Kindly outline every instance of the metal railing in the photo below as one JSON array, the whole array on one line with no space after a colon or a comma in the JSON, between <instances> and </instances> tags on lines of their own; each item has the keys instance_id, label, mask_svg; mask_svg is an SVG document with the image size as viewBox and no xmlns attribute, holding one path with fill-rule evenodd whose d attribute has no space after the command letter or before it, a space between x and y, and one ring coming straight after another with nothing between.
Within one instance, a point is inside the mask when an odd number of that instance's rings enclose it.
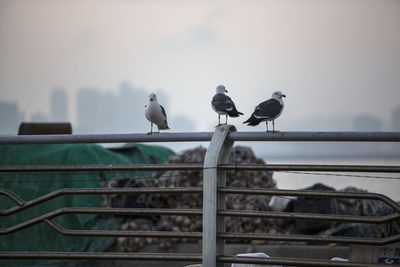
<instances>
[{"instance_id":1,"label":"metal railing","mask_svg":"<svg viewBox=\"0 0 400 267\"><path fill-rule=\"evenodd\" d=\"M116 143L139 142L188 142L211 141L214 132L184 132L180 133L160 133L151 135L139 133L127 134L100 134L48 135L30 135L8 136L0 136L0 144L51 144L74 143ZM226 139L230 141L308 141L335 142L339 141L344 142L400 142L400 132L372 132L358 131L349 132L345 131L327 132L300 132L302 131L268 133L264 132L238 132L232 131L227 133Z\"/></svg>"},{"instance_id":2,"label":"metal railing","mask_svg":"<svg viewBox=\"0 0 400 267\"><path fill-rule=\"evenodd\" d=\"M98 143L147 142L179 142L210 141L203 164L180 164L162 165L158 164L136 165L107 165L89 166L85 165L63 166L0 166L0 173L12 172L95 171L107 171L192 170L203 171L203 187L179 188L63 188L26 202L11 191L0 189L0 194L12 200L16 205L8 209L0 211L0 216L10 215L63 195L118 194L166 194L203 193L203 209L92 208L79 208L67 207L58 209L5 229L0 229L0 235L10 234L43 222L47 224L60 234L69 236L116 237L146 237L202 239L202 254L164 253L69 252L0 252L0 259L90 259L113 260L152 260L194 262L202 262L204 266L221 266L226 263L280 264L286 266L382 266L377 264L346 262L334 262L312 259L284 258L247 258L225 255L224 244L226 240L257 240L307 242L316 242L371 245L384 245L400 242L400 235L383 238L342 237L334 236L284 235L271 235L255 233L226 233L225 228L225 217L250 217L290 219L317 220L379 224L400 220L400 207L391 199L383 195L371 193L265 189L241 188L226 187L226 171L232 170L307 171L354 172L383 172L400 173L400 166L332 165L266 164L228 164L228 157L235 141L278 141L371 142L400 142L400 133L396 132L280 132L276 133L256 132L237 132L232 125L220 125L215 132L185 133L163 133L151 135L141 134L75 135L9 136L0 136L0 144ZM393 209L394 213L381 217L332 214L321 214L286 212L226 210L225 197L230 194L245 194L275 196L287 196L356 199L371 199L381 201ZM123 231L109 230L81 230L67 229L52 220L64 214L170 215L185 215L203 217L203 232Z\"/></svg>"}]
</instances>

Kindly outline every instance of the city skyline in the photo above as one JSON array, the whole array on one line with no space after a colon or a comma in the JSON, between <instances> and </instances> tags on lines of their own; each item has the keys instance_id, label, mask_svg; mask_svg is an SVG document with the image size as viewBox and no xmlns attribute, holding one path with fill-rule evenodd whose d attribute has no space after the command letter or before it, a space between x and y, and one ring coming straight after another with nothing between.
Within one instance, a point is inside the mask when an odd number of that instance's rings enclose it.
<instances>
[{"instance_id":1,"label":"city skyline","mask_svg":"<svg viewBox=\"0 0 400 267\"><path fill-rule=\"evenodd\" d=\"M147 133L150 129L150 124L144 117L144 106L148 100L147 92L142 88L134 86L130 83L125 81L119 84L119 89L118 93L106 92L94 87L84 87L77 90L76 99L72 102L76 103L76 118L70 118L67 114L67 104L72 100L67 91L64 87L55 87L47 98L53 111L48 114L44 113L33 113L29 119L20 120L26 112L15 103L8 103L0 100L0 125L5 126L0 128L0 134L17 134L19 123L23 121L28 122L61 122L57 118L64 116L66 122L71 122L73 134L132 133ZM366 144L346 144L342 143L332 144L276 143L256 145L250 142L243 144L248 145L258 154L263 157L295 157L301 155L305 158L318 156L326 158L340 156L344 158L357 156L368 157L383 155L387 157L399 157L398 146L378 143ZM399 130L400 126L400 105L391 111L390 120L385 124L383 120L371 114L361 113L356 115L336 114L327 117L319 116L306 118L302 121L289 121L284 119L276 121L279 128L288 128L295 131L321 131L325 130L338 131L382 131ZM168 96L161 93L157 97L166 109L170 127L170 132L187 132L196 131L196 124L185 114L168 116L169 104ZM202 144L166 143L165 145L177 152ZM240 122L234 121L230 119L229 123L234 125L239 131L266 131L263 127L256 128L245 126ZM215 125L210 125L209 131L213 131ZM135 100L133 105L131 99Z\"/></svg>"},{"instance_id":2,"label":"city skyline","mask_svg":"<svg viewBox=\"0 0 400 267\"><path fill-rule=\"evenodd\" d=\"M14 121L12 124L15 125L23 121L32 122L72 122L76 132L81 133L91 133L102 132L106 133L129 132L137 132L146 131L148 127L148 122L144 117L144 105L146 105L148 100L147 92L143 88L135 86L127 81L123 81L119 85L117 93L107 91L103 91L98 88L92 87L82 87L77 90L76 99L72 99L65 87L54 87L47 97L51 109L49 113L36 112L32 114L27 114L23 108L18 106L16 102L0 100L3 110L9 110ZM361 131L365 130L376 131L386 130L384 131L398 130L400 123L399 117L400 111L400 105L389 113L387 122L372 114L365 113L351 114L342 119L334 120L335 115L341 118L340 113L335 114L331 117L317 117L308 118L309 121L314 120L322 128L316 129L315 125L311 125L311 129L315 130L324 130L329 123L340 130L350 130ZM178 116L172 117L168 116L171 121L174 120L178 131L191 131L196 130L195 124L184 114L178 114ZM158 97L161 102L166 109L168 115L169 105L169 97L161 92ZM231 122L239 128L245 130L260 130L257 128L247 127L235 122ZM301 122L292 124L293 130L308 130L301 128ZM279 123L285 125L291 124L286 120L280 120ZM5 119L6 112L2 112L2 122L9 121ZM76 117L71 116L70 108L75 110ZM71 106L71 102L76 104ZM179 121L185 122L180 124ZM170 131L174 131L173 127ZM187 126L185 130L185 123Z\"/></svg>"}]
</instances>

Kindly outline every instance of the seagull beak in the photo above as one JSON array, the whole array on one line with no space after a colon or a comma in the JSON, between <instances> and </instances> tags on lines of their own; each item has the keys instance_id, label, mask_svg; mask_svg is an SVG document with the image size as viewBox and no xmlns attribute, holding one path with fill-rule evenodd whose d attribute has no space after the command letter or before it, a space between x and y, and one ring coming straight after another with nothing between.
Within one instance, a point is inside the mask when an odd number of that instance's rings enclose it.
<instances>
[{"instance_id":1,"label":"seagull beak","mask_svg":"<svg viewBox=\"0 0 400 267\"><path fill-rule=\"evenodd\" d=\"M151 101L153 101L153 98L151 97L148 99Z\"/></svg>"},{"instance_id":2,"label":"seagull beak","mask_svg":"<svg viewBox=\"0 0 400 267\"><path fill-rule=\"evenodd\" d=\"M228 93L228 90L224 89L225 92Z\"/></svg>"},{"instance_id":3,"label":"seagull beak","mask_svg":"<svg viewBox=\"0 0 400 267\"><path fill-rule=\"evenodd\" d=\"M286 95L282 94L281 98L282 97L286 97Z\"/></svg>"}]
</instances>

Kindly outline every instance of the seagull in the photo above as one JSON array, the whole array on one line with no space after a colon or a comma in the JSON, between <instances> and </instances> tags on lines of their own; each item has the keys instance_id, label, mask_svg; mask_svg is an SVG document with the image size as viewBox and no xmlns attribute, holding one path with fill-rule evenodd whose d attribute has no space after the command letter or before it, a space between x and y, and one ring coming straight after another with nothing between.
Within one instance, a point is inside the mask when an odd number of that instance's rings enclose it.
<instances>
[{"instance_id":1,"label":"seagull","mask_svg":"<svg viewBox=\"0 0 400 267\"><path fill-rule=\"evenodd\" d=\"M226 120L225 124L227 124L228 115L231 117L239 117L237 116L242 115L244 114L240 112L236 109L235 105L229 96L225 95L226 92L228 92L223 85L219 85L216 89L216 93L213 98L211 104L214 111L218 113L218 124L217 126L221 125L220 120L220 115L224 115L226 116Z\"/></svg>"},{"instance_id":2,"label":"seagull","mask_svg":"<svg viewBox=\"0 0 400 267\"><path fill-rule=\"evenodd\" d=\"M156 95L154 93L150 93L149 96L149 104L145 106L145 116L151 123L151 131L147 134L152 134L153 132L153 123L157 125L159 134L160 130L169 129L167 121L167 117L164 107L159 104L158 104Z\"/></svg>"},{"instance_id":3,"label":"seagull","mask_svg":"<svg viewBox=\"0 0 400 267\"><path fill-rule=\"evenodd\" d=\"M267 132L269 132L268 127L268 121L272 121L273 128L273 132L275 132L274 125L274 120L278 118L281 114L283 110L284 106L283 97L287 97L280 91L276 91L272 94L272 98L261 103L257 106L249 119L242 123L248 123L249 126L257 126L260 122L264 121L266 122Z\"/></svg>"}]
</instances>

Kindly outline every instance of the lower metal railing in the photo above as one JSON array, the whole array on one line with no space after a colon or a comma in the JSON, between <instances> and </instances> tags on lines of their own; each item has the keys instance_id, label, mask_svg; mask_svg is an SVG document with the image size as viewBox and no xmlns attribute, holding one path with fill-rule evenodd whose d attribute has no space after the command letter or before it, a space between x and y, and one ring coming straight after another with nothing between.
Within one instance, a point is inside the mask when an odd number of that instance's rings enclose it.
<instances>
[{"instance_id":1,"label":"lower metal railing","mask_svg":"<svg viewBox=\"0 0 400 267\"><path fill-rule=\"evenodd\" d=\"M203 187L174 188L63 188L28 201L22 199L11 191L0 189L0 194L12 200L16 205L6 210L0 210L0 216L8 216L58 197L66 195L149 194L168 194L199 193L203 194L203 209L174 209L110 208L90 208L68 207L58 209L13 226L0 230L0 235L7 235L27 228L40 223L45 223L62 235L71 236L114 237L146 237L202 239L203 246L202 254L164 253L67 252L16 252L4 251L0 252L0 259L70 259L178 261L187 262L202 262L204 266L221 266L226 263L276 264L287 266L382 266L378 264L372 264L349 262L333 262L313 259L283 258L248 258L225 255L224 244L225 240L256 240L333 243L381 246L400 242L400 234L384 238L374 238L296 235L275 235L255 233L230 233L225 231L225 217L275 218L288 219L317 220L379 224L400 220L400 206L387 196L372 193L263 189L226 187L226 171L250 171L259 170L284 171L374 172L400 173L400 166L333 165L259 164L228 164L228 157L234 141L349 141L400 142L400 133L364 132L333 132L327 133L319 132L309 133L305 132L263 133L238 133L231 125L223 125L216 128L215 133L198 133L191 135L187 133L175 134L162 134L149 136L140 134L128 135L35 136L22 136L0 137L0 144L63 143L106 142L210 141L204 164L181 164L161 165L157 164L137 165L111 165L89 166L85 165L63 166L0 166L0 173L21 172L52 172L107 171L192 170L203 171ZM226 210L225 206L226 196L231 194L246 194L272 196L289 196L346 199L370 199L384 202L394 213L384 216L360 216L350 215L260 211ZM203 232L130 231L116 230L83 230L67 229L52 220L64 214L145 215L198 216L203 218Z\"/></svg>"}]
</instances>

